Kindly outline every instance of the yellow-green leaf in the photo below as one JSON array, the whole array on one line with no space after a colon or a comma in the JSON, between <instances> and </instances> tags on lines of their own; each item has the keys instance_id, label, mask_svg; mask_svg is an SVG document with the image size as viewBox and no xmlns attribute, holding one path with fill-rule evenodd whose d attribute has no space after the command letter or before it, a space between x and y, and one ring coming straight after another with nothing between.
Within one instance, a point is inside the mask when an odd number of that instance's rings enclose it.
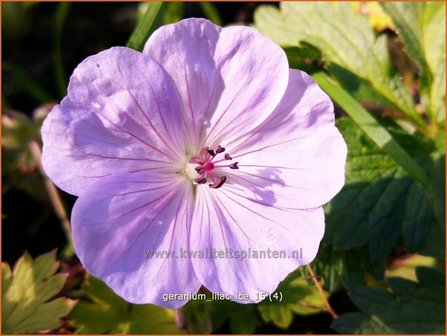
<instances>
[{"instance_id":1,"label":"yellow-green leaf","mask_svg":"<svg viewBox=\"0 0 447 336\"><path fill-rule=\"evenodd\" d=\"M445 2L384 2L380 4L391 17L396 27L397 32L405 44L408 53L414 60L421 71L421 99L429 115L434 123L441 122L445 119L445 8Z\"/></svg>"},{"instance_id":2,"label":"yellow-green leaf","mask_svg":"<svg viewBox=\"0 0 447 336\"><path fill-rule=\"evenodd\" d=\"M271 322L281 328L285 329L289 327L293 319L293 313L304 315L316 313L323 311L325 307L325 303L319 293L317 289L310 278L306 279L301 276L301 271L298 270L287 277L279 286L275 293L268 297L257 306L262 318L266 322Z\"/></svg>"},{"instance_id":3,"label":"yellow-green leaf","mask_svg":"<svg viewBox=\"0 0 447 336\"><path fill-rule=\"evenodd\" d=\"M60 297L61 298L53 299L61 290L66 280L67 274L55 274L59 264L56 260L55 255L55 250L51 252L40 256L34 261L27 252L18 260L12 272L8 264L2 264L2 280L3 286L2 290L3 306L3 333L35 333L44 330L51 330L57 328L61 323L61 318L66 316L72 309L76 301Z\"/></svg>"},{"instance_id":4,"label":"yellow-green leaf","mask_svg":"<svg viewBox=\"0 0 447 336\"><path fill-rule=\"evenodd\" d=\"M408 117L413 123L422 129L426 127L425 123L421 116L416 110L410 94L404 87L395 68L392 64L389 56L386 37L383 35L376 37L365 16L356 15L349 3L309 2L281 2L279 10L271 6L260 6L255 13L254 18L256 27L262 32L284 47L300 47L303 42L307 43L319 49L329 66L329 71L332 71L331 65L336 66L337 74L341 73L340 69L347 73L353 74L363 81L380 99L380 103L397 110ZM347 84L347 79L344 75L343 85Z\"/></svg>"},{"instance_id":5,"label":"yellow-green leaf","mask_svg":"<svg viewBox=\"0 0 447 336\"><path fill-rule=\"evenodd\" d=\"M142 305L130 304L117 295L100 280L90 275L85 290L88 301L81 300L70 315L78 333L97 334L109 333L114 334L150 334L183 333L176 327L174 311L148 304Z\"/></svg>"}]
</instances>

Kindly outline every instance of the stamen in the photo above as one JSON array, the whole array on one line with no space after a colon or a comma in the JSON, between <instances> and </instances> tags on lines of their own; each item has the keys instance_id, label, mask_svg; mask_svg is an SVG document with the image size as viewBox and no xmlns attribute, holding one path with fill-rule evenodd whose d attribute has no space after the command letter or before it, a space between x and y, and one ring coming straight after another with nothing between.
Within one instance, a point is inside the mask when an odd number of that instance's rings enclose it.
<instances>
[{"instance_id":1,"label":"stamen","mask_svg":"<svg viewBox=\"0 0 447 336\"><path fill-rule=\"evenodd\" d=\"M201 164L203 160L202 159L200 156L193 156L189 161L189 163L197 164Z\"/></svg>"},{"instance_id":2,"label":"stamen","mask_svg":"<svg viewBox=\"0 0 447 336\"><path fill-rule=\"evenodd\" d=\"M202 158L206 159L207 157L207 153L209 149L209 147L205 147L203 148L202 148L199 154Z\"/></svg>"},{"instance_id":3,"label":"stamen","mask_svg":"<svg viewBox=\"0 0 447 336\"><path fill-rule=\"evenodd\" d=\"M239 169L238 164L238 162L235 162L229 165L230 169Z\"/></svg>"},{"instance_id":4,"label":"stamen","mask_svg":"<svg viewBox=\"0 0 447 336\"><path fill-rule=\"evenodd\" d=\"M224 184L226 180L226 176L221 176L223 177L218 178L220 177L214 177L219 181L214 182L213 184L209 184L209 187L214 189L218 189L219 188Z\"/></svg>"},{"instance_id":5,"label":"stamen","mask_svg":"<svg viewBox=\"0 0 447 336\"><path fill-rule=\"evenodd\" d=\"M189 163L203 164L206 160L207 162L209 151L209 147L205 147L203 148L202 148L198 155L192 157L189 161ZM213 153L215 152L211 150Z\"/></svg>"},{"instance_id":6,"label":"stamen","mask_svg":"<svg viewBox=\"0 0 447 336\"><path fill-rule=\"evenodd\" d=\"M217 153L215 154L221 153L225 151L225 148L220 146L221 145L218 145L215 151Z\"/></svg>"},{"instance_id":7,"label":"stamen","mask_svg":"<svg viewBox=\"0 0 447 336\"><path fill-rule=\"evenodd\" d=\"M201 177L195 179L195 182L198 184L205 184L207 182L206 177L205 179L202 175Z\"/></svg>"},{"instance_id":8,"label":"stamen","mask_svg":"<svg viewBox=\"0 0 447 336\"><path fill-rule=\"evenodd\" d=\"M197 166L199 167L195 167L196 172L200 175L202 175L204 172L204 166Z\"/></svg>"},{"instance_id":9,"label":"stamen","mask_svg":"<svg viewBox=\"0 0 447 336\"><path fill-rule=\"evenodd\" d=\"M215 175L216 171L214 171L215 168L224 169L222 168L239 169L238 162L234 162L228 165L216 165L219 163L226 160L233 160L233 158L227 153L220 158L221 159L214 160L217 155L225 152L226 148L219 145L214 150L208 147L203 147L200 151L199 155L193 156L188 162L194 164L198 165L194 169L199 176L193 180L198 184L204 184L207 182L212 182L208 184L210 188L216 189L221 187L226 181L226 176L222 176L220 177Z\"/></svg>"}]
</instances>

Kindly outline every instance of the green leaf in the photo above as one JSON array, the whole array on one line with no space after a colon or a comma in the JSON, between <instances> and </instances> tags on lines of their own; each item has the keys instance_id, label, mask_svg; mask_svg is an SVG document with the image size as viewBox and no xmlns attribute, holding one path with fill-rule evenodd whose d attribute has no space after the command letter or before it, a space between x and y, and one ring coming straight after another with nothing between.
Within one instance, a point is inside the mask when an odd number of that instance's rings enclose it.
<instances>
[{"instance_id":1,"label":"green leaf","mask_svg":"<svg viewBox=\"0 0 447 336\"><path fill-rule=\"evenodd\" d=\"M423 24L425 7L425 3L380 3L382 7L391 18L401 38L406 45L408 54L412 57L425 74L430 72L426 61L423 43Z\"/></svg>"},{"instance_id":2,"label":"green leaf","mask_svg":"<svg viewBox=\"0 0 447 336\"><path fill-rule=\"evenodd\" d=\"M424 267L416 268L417 283L403 278L393 277L388 280L390 291L362 286L351 291L349 295L354 304L360 309L361 313L349 313L342 315L332 324L332 328L341 333L363 333L370 334L386 333L415 334L445 333L445 295L444 291L445 275L436 270Z\"/></svg>"},{"instance_id":3,"label":"green leaf","mask_svg":"<svg viewBox=\"0 0 447 336\"><path fill-rule=\"evenodd\" d=\"M217 332L222 328L227 321L231 330L234 334L253 334L261 324L255 304L241 304L224 299L219 299L213 298L209 292L206 300L190 300L182 309L184 323L184 327L189 333L196 334L208 334Z\"/></svg>"},{"instance_id":4,"label":"green leaf","mask_svg":"<svg viewBox=\"0 0 447 336\"><path fill-rule=\"evenodd\" d=\"M433 122L443 121L445 117L445 2L421 2L417 3L403 2L382 2L381 5L387 13L392 19L398 33L405 44L407 52L415 61L421 71L421 99L427 110L428 114Z\"/></svg>"},{"instance_id":5,"label":"green leaf","mask_svg":"<svg viewBox=\"0 0 447 336\"><path fill-rule=\"evenodd\" d=\"M118 296L99 279L89 276L87 285L84 289L88 300L81 300L70 315L78 333L97 334L107 333L116 334L140 334L183 333L176 327L174 311L148 304L146 305L140 305L130 304Z\"/></svg>"},{"instance_id":6,"label":"green leaf","mask_svg":"<svg viewBox=\"0 0 447 336\"><path fill-rule=\"evenodd\" d=\"M413 281L417 281L416 268L421 266L430 267L434 268L437 264L435 258L431 257L415 254L410 256L411 257L406 256L402 259L398 259L393 262L389 267L385 275L387 278L394 277L399 277L407 279Z\"/></svg>"},{"instance_id":7,"label":"green leaf","mask_svg":"<svg viewBox=\"0 0 447 336\"><path fill-rule=\"evenodd\" d=\"M282 46L289 47L294 47L299 46L299 42L301 38L300 33L297 33L296 29L291 29L284 19L286 14L282 7L280 11L275 7L268 5L262 5L257 8L254 14L255 27Z\"/></svg>"},{"instance_id":8,"label":"green leaf","mask_svg":"<svg viewBox=\"0 0 447 336\"><path fill-rule=\"evenodd\" d=\"M127 47L140 51L143 49L145 43L149 37L162 23L163 18L167 3L161 2L149 2L151 3L144 4L146 9L145 13L138 22L136 27L130 37L127 43Z\"/></svg>"},{"instance_id":9,"label":"green leaf","mask_svg":"<svg viewBox=\"0 0 447 336\"><path fill-rule=\"evenodd\" d=\"M318 253L316 257L312 263L313 269L316 275L324 279L325 287L329 293L331 293L338 289L341 281L341 278L344 266L343 259L343 255L344 251L334 249L332 245L327 243L324 238L320 245Z\"/></svg>"},{"instance_id":10,"label":"green leaf","mask_svg":"<svg viewBox=\"0 0 447 336\"><path fill-rule=\"evenodd\" d=\"M416 112L411 96L405 89L396 70L391 63L387 48L386 36L376 37L365 16L355 14L349 3L328 3L320 2L294 3L282 2L279 10L269 6L260 6L255 13L254 18L256 27L262 32L281 45L286 47L299 46L303 42L313 45L320 50L329 64L334 64L351 72L369 84L388 106L400 111L423 130L426 126L420 114Z\"/></svg>"},{"instance_id":11,"label":"green leaf","mask_svg":"<svg viewBox=\"0 0 447 336\"><path fill-rule=\"evenodd\" d=\"M445 171L446 173L445 164L446 163L445 156L445 148L441 153L437 152L432 155L434 163L431 172L431 177L433 181L434 188L433 189L433 204L435 217L438 225L443 232L445 232L445 207L446 203L445 196L446 185L445 176L446 178Z\"/></svg>"},{"instance_id":12,"label":"green leaf","mask_svg":"<svg viewBox=\"0 0 447 336\"><path fill-rule=\"evenodd\" d=\"M415 182L387 155L379 148L355 125L351 119L341 118L336 122L348 145L348 156L346 168L346 181L345 186L342 190L329 204L326 208L327 216L327 230L325 240L336 248L346 250L362 246L368 243L372 262L377 264L382 262L398 239L403 235L406 245L416 251L424 241L430 225L434 220L431 208L428 204L431 198L431 192L421 187ZM427 144L421 144L417 141L412 141L412 147L421 146L420 151L424 149ZM411 228L416 231L410 233ZM425 156L425 161L430 159Z\"/></svg>"},{"instance_id":13,"label":"green leaf","mask_svg":"<svg viewBox=\"0 0 447 336\"><path fill-rule=\"evenodd\" d=\"M342 282L345 288L353 288L363 284L368 275L374 279L380 281L383 279L387 265L387 259L383 258L377 262L371 262L371 251L368 245L357 248L344 251L344 266L342 276Z\"/></svg>"},{"instance_id":14,"label":"green leaf","mask_svg":"<svg viewBox=\"0 0 447 336\"><path fill-rule=\"evenodd\" d=\"M431 256L441 260L445 260L445 228L440 226L436 223L432 223L427 234L425 241L417 252L421 254L427 256Z\"/></svg>"},{"instance_id":15,"label":"green leaf","mask_svg":"<svg viewBox=\"0 0 447 336\"><path fill-rule=\"evenodd\" d=\"M258 308L260 312L262 319L266 322L271 322L280 328L285 329L289 327L293 320L293 313L291 309L286 305L278 305L274 307L267 305L263 306L261 304Z\"/></svg>"},{"instance_id":16,"label":"green leaf","mask_svg":"<svg viewBox=\"0 0 447 336\"><path fill-rule=\"evenodd\" d=\"M192 334L210 334L214 330L220 327L225 321L227 317L225 309L217 315L218 319L214 322L214 316L212 316L212 310L216 304L207 298L207 300L190 300L186 305L182 307L181 312L182 329L186 330ZM218 324L217 326L214 324Z\"/></svg>"},{"instance_id":17,"label":"green leaf","mask_svg":"<svg viewBox=\"0 0 447 336\"><path fill-rule=\"evenodd\" d=\"M261 325L260 321L256 314L256 305L244 305L247 307L243 307L239 303L238 308L233 312L230 318L230 327L231 331L235 334L252 334L256 331L257 327Z\"/></svg>"},{"instance_id":18,"label":"green leaf","mask_svg":"<svg viewBox=\"0 0 447 336\"><path fill-rule=\"evenodd\" d=\"M229 320L229 324L231 331L235 334L253 334L261 323L257 313L256 305L252 304L239 304L231 301L223 300L213 301L210 305L210 312L212 320L214 332L226 322Z\"/></svg>"},{"instance_id":19,"label":"green leaf","mask_svg":"<svg viewBox=\"0 0 447 336\"><path fill-rule=\"evenodd\" d=\"M412 252L417 251L424 241L430 228L430 224L434 221L427 220L432 218L432 212L430 198L421 185L413 183L408 189L406 197L405 209L407 210L402 222L402 231L404 240L407 248Z\"/></svg>"},{"instance_id":20,"label":"green leaf","mask_svg":"<svg viewBox=\"0 0 447 336\"><path fill-rule=\"evenodd\" d=\"M300 270L290 274L279 286L278 289L257 306L262 318L266 322L272 322L277 326L284 329L288 328L292 322L294 313L305 315L321 312L325 310L325 304L318 291L311 279L302 278Z\"/></svg>"},{"instance_id":21,"label":"green leaf","mask_svg":"<svg viewBox=\"0 0 447 336\"><path fill-rule=\"evenodd\" d=\"M60 265L56 260L56 252L52 251L33 260L29 254L25 253L17 262L12 273L7 264L2 264L2 294L3 314L2 318L3 328L3 333L10 334L36 333L43 330L51 330L57 328L61 323L61 318L66 316L72 309L76 302L62 297L53 299L62 289L67 278L67 274L54 274Z\"/></svg>"},{"instance_id":22,"label":"green leaf","mask_svg":"<svg viewBox=\"0 0 447 336\"><path fill-rule=\"evenodd\" d=\"M318 65L321 60L321 53L319 50L312 46L303 42L300 47L289 47L283 48L286 54L288 59L289 65L292 68L300 69L308 73L312 73L318 70Z\"/></svg>"},{"instance_id":23,"label":"green leaf","mask_svg":"<svg viewBox=\"0 0 447 336\"><path fill-rule=\"evenodd\" d=\"M402 168L406 170L409 175L426 187L431 187L431 183L423 170L407 153L384 127L380 125L374 117L367 111L345 91L325 74L321 72L313 74L313 77L326 93L330 95L332 99L346 111L356 123L378 146L398 163Z\"/></svg>"},{"instance_id":24,"label":"green leaf","mask_svg":"<svg viewBox=\"0 0 447 336\"><path fill-rule=\"evenodd\" d=\"M342 285L346 288L353 288L363 284L367 275L371 276L377 280L383 279L386 266L386 260L384 259L374 265L371 261L370 254L368 245L364 245L360 247L346 250L342 250L335 248L333 244L329 242L332 237L326 235L323 240L316 258L312 263L315 273L322 279L324 279L325 288L331 293L335 292Z\"/></svg>"}]
</instances>

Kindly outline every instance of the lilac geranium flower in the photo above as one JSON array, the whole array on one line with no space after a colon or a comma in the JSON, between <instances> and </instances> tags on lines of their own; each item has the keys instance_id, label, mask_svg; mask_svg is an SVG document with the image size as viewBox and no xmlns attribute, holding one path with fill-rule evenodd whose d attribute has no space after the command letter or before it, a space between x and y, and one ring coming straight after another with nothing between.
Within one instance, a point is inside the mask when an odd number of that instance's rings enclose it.
<instances>
[{"instance_id":1,"label":"lilac geranium flower","mask_svg":"<svg viewBox=\"0 0 447 336\"><path fill-rule=\"evenodd\" d=\"M230 294L232 299L244 303L260 301L262 292L272 292L288 273L314 260L324 231L324 216L322 208L343 186L346 146L334 123L333 105L328 97L306 73L289 68L286 56L281 48L252 28L246 27L221 28L204 19L188 19L175 24L163 26L151 35L142 53L123 47L111 48L86 59L76 68L70 80L67 96L50 112L43 126L43 165L50 178L63 190L79 197L72 211L72 227L76 252L87 271L103 280L120 296L133 303L151 303L176 308L186 302L187 298L165 302L164 294L195 294L202 285L215 293ZM268 251L287 252L285 257L257 257L243 253ZM217 255L203 255L204 251L226 251L224 257ZM236 298L235 294L246 294L249 298ZM169 255L155 256L165 250Z\"/></svg>"}]
</instances>

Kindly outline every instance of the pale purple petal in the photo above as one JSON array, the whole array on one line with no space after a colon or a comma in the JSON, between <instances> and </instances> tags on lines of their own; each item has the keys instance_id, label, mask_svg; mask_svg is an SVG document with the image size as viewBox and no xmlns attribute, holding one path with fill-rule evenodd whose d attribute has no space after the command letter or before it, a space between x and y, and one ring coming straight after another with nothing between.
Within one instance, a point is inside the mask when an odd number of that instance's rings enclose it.
<instances>
[{"instance_id":1,"label":"pale purple petal","mask_svg":"<svg viewBox=\"0 0 447 336\"><path fill-rule=\"evenodd\" d=\"M181 257L181 250L189 249L190 228L193 206L192 186L180 177L143 172L139 173L116 175L102 179L85 190L74 206L72 216L73 235L76 252L88 272L102 279L118 294L128 301L134 303L151 303L172 308L182 306L188 300L163 301L163 294L176 293L186 293L195 294L201 285L196 277L190 260L176 257L147 257L154 251L167 251Z\"/></svg>"},{"instance_id":2,"label":"pale purple petal","mask_svg":"<svg viewBox=\"0 0 447 336\"><path fill-rule=\"evenodd\" d=\"M188 299L164 300L165 294L196 294L201 284L214 292L231 294L233 300L243 303L258 302L292 271L314 259L324 232L324 214L322 208L341 188L344 182L346 145L334 123L333 106L329 98L307 74L297 70L289 70L286 56L281 48L252 28L239 26L221 28L204 19L186 19L176 24L164 26L152 34L142 53L126 48L112 48L88 58L77 67L70 80L67 97L51 111L42 128L44 169L52 180L63 190L79 196L72 213L72 227L76 252L87 271L103 280L118 294L131 303L151 303L172 308L182 306ZM238 298L235 294L249 294L249 300Z\"/></svg>"},{"instance_id":3,"label":"pale purple petal","mask_svg":"<svg viewBox=\"0 0 447 336\"><path fill-rule=\"evenodd\" d=\"M221 28L207 20L199 19L185 20L178 23L160 27L150 37L146 44L143 52L159 62L169 74L175 83L181 99L185 123L190 141L197 140L199 127L205 122L207 116L215 107L219 99L219 95L223 90L223 83L216 72L214 55Z\"/></svg>"},{"instance_id":4,"label":"pale purple petal","mask_svg":"<svg viewBox=\"0 0 447 336\"><path fill-rule=\"evenodd\" d=\"M183 103L185 120L190 130L190 137L195 140L196 150L201 146L216 146L237 137L241 130L246 131L253 129L268 117L283 96L288 80L288 65L286 55L281 48L252 28L240 26L221 28L204 19L187 19L173 25L163 26L151 35L144 49L144 53L149 55L160 63L174 80Z\"/></svg>"},{"instance_id":5,"label":"pale purple petal","mask_svg":"<svg viewBox=\"0 0 447 336\"><path fill-rule=\"evenodd\" d=\"M344 184L345 164L347 150L346 145L334 122L333 106L329 98L316 84L309 75L297 70L290 70L289 86L283 99L269 119L254 131L241 135L239 139L226 145L234 160L239 162L239 170L229 172L227 178L228 184L241 185L245 186L244 192L240 192L241 196L254 198L261 189L275 196L275 205L286 208L297 209L315 208L324 204L337 194Z\"/></svg>"},{"instance_id":6,"label":"pale purple petal","mask_svg":"<svg viewBox=\"0 0 447 336\"><path fill-rule=\"evenodd\" d=\"M191 249L199 251L216 250L215 257L200 259L193 259L193 263L196 274L205 287L214 292L231 294L236 301L243 303L258 302L263 298L260 294L273 292L279 283L291 272L301 265L305 265L312 261L316 254L324 231L324 214L321 208L305 210L290 210L278 208L274 205L264 205L260 195L259 201L245 198L233 193L231 189L225 188L214 190L198 187L191 231ZM237 293L249 295L250 300L238 299L234 297ZM269 202L274 195L264 195L265 202ZM244 260L236 254L242 255L247 252L247 256ZM223 257L218 257L218 253L228 253ZM265 257L260 257L263 252ZM257 253L257 259L253 253Z\"/></svg>"},{"instance_id":7,"label":"pale purple petal","mask_svg":"<svg viewBox=\"0 0 447 336\"><path fill-rule=\"evenodd\" d=\"M42 130L43 144L43 163L45 170L52 180L62 189L77 196L99 177L127 171L150 169L167 169L182 160L181 154L184 150L184 141L178 102L175 89L169 77L161 67L147 56L127 48L112 48L88 58L77 67L70 80L67 97L51 111L44 123Z\"/></svg>"}]
</instances>

